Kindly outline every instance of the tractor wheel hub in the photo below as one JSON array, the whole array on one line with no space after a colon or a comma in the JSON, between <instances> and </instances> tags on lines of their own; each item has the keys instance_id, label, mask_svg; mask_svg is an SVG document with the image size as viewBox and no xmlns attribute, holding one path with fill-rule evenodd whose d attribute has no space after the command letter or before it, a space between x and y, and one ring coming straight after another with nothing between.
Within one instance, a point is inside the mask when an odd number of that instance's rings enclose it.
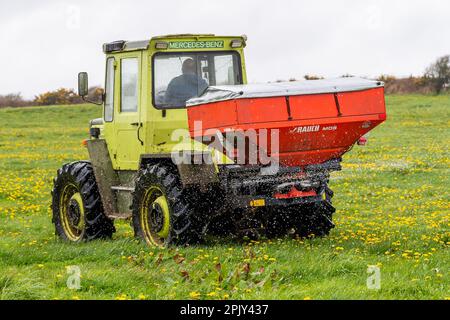
<instances>
[{"instance_id":1,"label":"tractor wheel hub","mask_svg":"<svg viewBox=\"0 0 450 320\"><path fill-rule=\"evenodd\" d=\"M75 199L71 199L69 203L68 211L68 215L69 221L72 226L78 226L80 222L81 218L81 209L79 203Z\"/></svg>"},{"instance_id":2,"label":"tractor wheel hub","mask_svg":"<svg viewBox=\"0 0 450 320\"><path fill-rule=\"evenodd\" d=\"M164 212L160 205L157 203L153 203L150 213L150 220L151 226L154 232L158 233L162 231L164 227Z\"/></svg>"}]
</instances>

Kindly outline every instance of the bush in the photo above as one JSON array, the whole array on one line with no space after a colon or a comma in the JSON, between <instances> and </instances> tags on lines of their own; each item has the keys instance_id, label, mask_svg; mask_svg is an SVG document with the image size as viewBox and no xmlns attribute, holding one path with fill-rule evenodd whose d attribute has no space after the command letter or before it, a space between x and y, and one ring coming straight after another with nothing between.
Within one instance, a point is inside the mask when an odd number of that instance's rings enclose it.
<instances>
[{"instance_id":1,"label":"bush","mask_svg":"<svg viewBox=\"0 0 450 320\"><path fill-rule=\"evenodd\" d=\"M61 88L57 90L44 93L36 97L34 101L35 104L44 106L49 105L62 105L79 104L84 103L83 99L72 89ZM99 87L91 87L88 92L88 100L95 101L102 101L104 90Z\"/></svg>"},{"instance_id":2,"label":"bush","mask_svg":"<svg viewBox=\"0 0 450 320\"><path fill-rule=\"evenodd\" d=\"M450 55L447 55L437 59L435 63L431 64L427 69L424 75L424 79L432 85L437 95L447 88L450 83Z\"/></svg>"},{"instance_id":3,"label":"bush","mask_svg":"<svg viewBox=\"0 0 450 320\"><path fill-rule=\"evenodd\" d=\"M7 107L22 107L30 105L30 102L23 99L20 93L13 93L15 94L1 95L0 96L0 108Z\"/></svg>"},{"instance_id":4,"label":"bush","mask_svg":"<svg viewBox=\"0 0 450 320\"><path fill-rule=\"evenodd\" d=\"M103 88L97 87L91 87L88 92L88 100L99 102L101 102L103 98L104 90Z\"/></svg>"},{"instance_id":5,"label":"bush","mask_svg":"<svg viewBox=\"0 0 450 320\"><path fill-rule=\"evenodd\" d=\"M378 80L376 81L381 81L385 83L390 83L398 80L397 79L395 76L389 75L382 75L376 79Z\"/></svg>"},{"instance_id":6,"label":"bush","mask_svg":"<svg viewBox=\"0 0 450 320\"><path fill-rule=\"evenodd\" d=\"M43 105L45 106L50 105L60 105L77 104L82 102L82 99L75 93L73 89L68 89L62 88L55 91L47 92L40 95L35 98L34 103L38 105Z\"/></svg>"}]
</instances>

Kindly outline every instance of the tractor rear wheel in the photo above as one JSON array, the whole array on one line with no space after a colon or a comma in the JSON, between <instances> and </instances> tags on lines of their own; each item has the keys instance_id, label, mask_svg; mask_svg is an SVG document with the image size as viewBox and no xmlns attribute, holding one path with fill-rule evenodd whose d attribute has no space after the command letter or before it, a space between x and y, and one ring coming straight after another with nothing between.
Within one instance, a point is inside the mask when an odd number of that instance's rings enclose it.
<instances>
[{"instance_id":1,"label":"tractor rear wheel","mask_svg":"<svg viewBox=\"0 0 450 320\"><path fill-rule=\"evenodd\" d=\"M336 211L329 200L323 200L323 201L305 206L300 208L297 212L296 217L295 234L299 237L303 238L312 236L319 237L325 237L329 235L331 231L335 226L332 220L333 215Z\"/></svg>"},{"instance_id":2,"label":"tractor rear wheel","mask_svg":"<svg viewBox=\"0 0 450 320\"><path fill-rule=\"evenodd\" d=\"M55 225L56 234L62 239L67 241L76 242L88 241L99 239L111 238L115 230L113 222L104 214L103 207L92 167L89 162L82 161L64 165L57 173L57 177L54 180L54 186L52 192L52 200L53 222Z\"/></svg>"},{"instance_id":3,"label":"tractor rear wheel","mask_svg":"<svg viewBox=\"0 0 450 320\"><path fill-rule=\"evenodd\" d=\"M265 229L266 237L270 239L283 237L287 235L289 230L293 226L291 221L289 209L283 208L273 208L266 211L266 218Z\"/></svg>"},{"instance_id":4,"label":"tractor rear wheel","mask_svg":"<svg viewBox=\"0 0 450 320\"><path fill-rule=\"evenodd\" d=\"M324 237L329 235L331 230L335 227L332 218L335 209L328 200L323 200L321 202L286 208L273 208L267 211L265 227L265 231L266 237L270 239L283 237L293 232L292 234L302 238L309 237L313 235L317 237Z\"/></svg>"},{"instance_id":5,"label":"tractor rear wheel","mask_svg":"<svg viewBox=\"0 0 450 320\"><path fill-rule=\"evenodd\" d=\"M178 175L169 168L162 165L150 165L140 170L136 183L132 204L133 221L133 225L136 237L143 240L148 244L152 246L165 247L171 245L184 245L196 243L200 241L202 232L199 221L195 217L194 207L189 201L189 195L187 191L183 189Z\"/></svg>"}]
</instances>

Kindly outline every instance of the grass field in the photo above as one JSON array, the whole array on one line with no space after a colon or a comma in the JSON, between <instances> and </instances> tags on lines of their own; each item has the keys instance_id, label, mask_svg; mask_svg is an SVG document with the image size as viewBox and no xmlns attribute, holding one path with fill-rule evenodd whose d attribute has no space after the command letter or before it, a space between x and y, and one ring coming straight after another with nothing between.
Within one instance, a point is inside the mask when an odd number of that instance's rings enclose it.
<instances>
[{"instance_id":1,"label":"grass field","mask_svg":"<svg viewBox=\"0 0 450 320\"><path fill-rule=\"evenodd\" d=\"M87 137L88 120L100 116L100 108L93 106L73 106L0 110L0 299L444 299L449 297L450 233L449 177L450 173L450 96L388 96L388 121L371 134L368 147L357 147L344 158L344 171L334 174L330 185L335 192L334 203L338 210L336 217L337 227L329 238L308 240L289 239L244 243L221 240L199 247L172 249L151 249L135 240L128 222L117 223L117 232L112 241L88 243L77 245L63 243L55 238L49 206L52 178L63 163L87 158L87 152L80 142ZM381 272L381 290L369 290L366 285L368 265L379 265ZM81 290L75 291L66 288L68 276L66 268L70 266L79 266L82 273Z\"/></svg>"}]
</instances>

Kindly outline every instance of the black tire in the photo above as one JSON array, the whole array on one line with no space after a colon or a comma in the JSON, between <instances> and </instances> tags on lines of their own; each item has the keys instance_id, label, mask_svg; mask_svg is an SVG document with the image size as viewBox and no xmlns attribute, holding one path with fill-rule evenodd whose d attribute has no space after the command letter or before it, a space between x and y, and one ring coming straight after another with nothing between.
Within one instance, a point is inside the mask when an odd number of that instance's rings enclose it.
<instances>
[{"instance_id":1,"label":"black tire","mask_svg":"<svg viewBox=\"0 0 450 320\"><path fill-rule=\"evenodd\" d=\"M265 232L267 239L281 238L287 235L289 229L291 229L293 225L291 221L290 215L289 208L272 208L268 209L266 215Z\"/></svg>"},{"instance_id":2,"label":"black tire","mask_svg":"<svg viewBox=\"0 0 450 320\"><path fill-rule=\"evenodd\" d=\"M106 217L104 213L103 207L91 163L84 161L64 165L57 173L52 192L52 200L53 222L55 226L56 235L65 241L78 242L89 241L97 239L110 239L115 231L114 225L112 220Z\"/></svg>"},{"instance_id":3,"label":"black tire","mask_svg":"<svg viewBox=\"0 0 450 320\"><path fill-rule=\"evenodd\" d=\"M183 189L178 174L172 169L158 164L156 165L149 165L140 170L132 197L132 217L135 236L153 246L159 246L166 247L172 245L186 245L199 243L202 238L202 223L200 218L195 216L195 209L188 191ZM167 205L168 213L160 208L160 206L156 201L162 197ZM161 231L167 227L167 233L163 232L165 236L160 236ZM158 214L158 219L154 217ZM166 220L166 212L168 216Z\"/></svg>"},{"instance_id":4,"label":"black tire","mask_svg":"<svg viewBox=\"0 0 450 320\"><path fill-rule=\"evenodd\" d=\"M336 211L329 200L323 200L323 201L305 206L299 209L297 216L295 230L295 234L299 237L303 238L310 237L325 237L329 235L331 230L335 227L333 220L333 215Z\"/></svg>"},{"instance_id":5,"label":"black tire","mask_svg":"<svg viewBox=\"0 0 450 320\"><path fill-rule=\"evenodd\" d=\"M324 237L329 235L331 230L335 227L333 220L333 215L336 211L329 200L323 200L323 201L315 203L293 207L283 208L273 208L267 210L265 229L266 237L270 239L284 237L290 233L290 231L294 231L293 235L303 238L314 236L317 237Z\"/></svg>"},{"instance_id":6,"label":"black tire","mask_svg":"<svg viewBox=\"0 0 450 320\"><path fill-rule=\"evenodd\" d=\"M222 237L235 236L237 233L237 229L233 217L232 213L228 213L228 215L225 215L214 218L209 225L207 230L208 234L209 235L217 237Z\"/></svg>"}]
</instances>

